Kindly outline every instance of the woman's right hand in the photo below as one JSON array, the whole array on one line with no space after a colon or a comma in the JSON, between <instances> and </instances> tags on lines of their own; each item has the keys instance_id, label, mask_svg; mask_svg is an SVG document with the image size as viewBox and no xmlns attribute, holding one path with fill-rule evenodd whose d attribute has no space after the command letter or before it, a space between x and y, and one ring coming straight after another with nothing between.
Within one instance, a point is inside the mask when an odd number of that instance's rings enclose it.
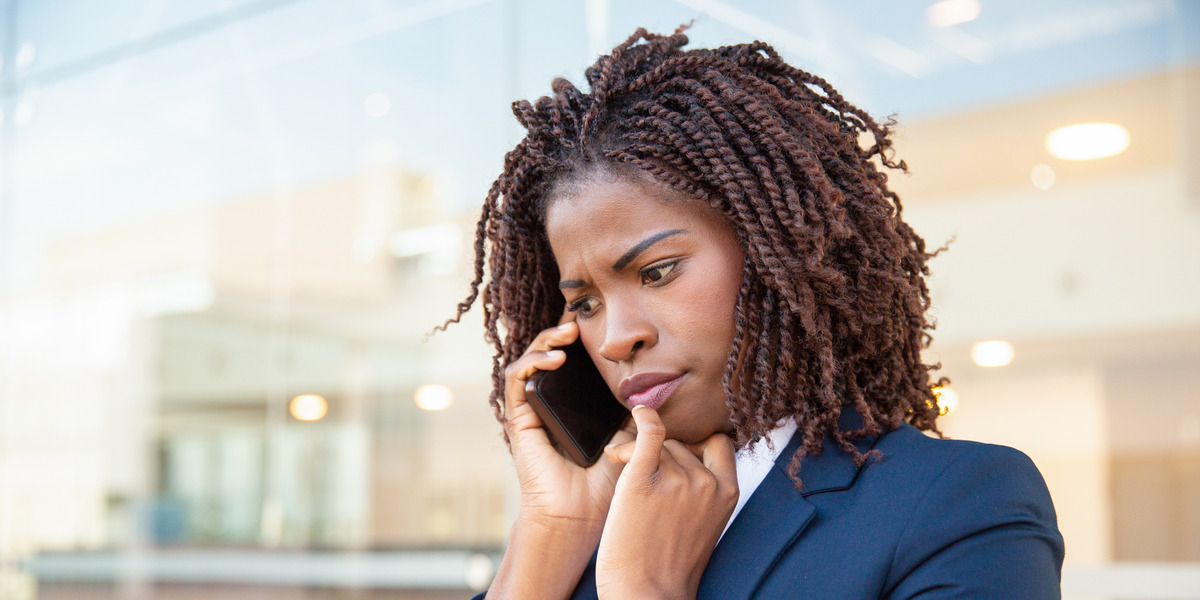
<instances>
[{"instance_id":1,"label":"woman's right hand","mask_svg":"<svg viewBox=\"0 0 1200 600\"><path fill-rule=\"evenodd\" d=\"M552 371L561 367L565 359L565 352L555 349L570 345L580 335L575 321L566 321L559 326L541 331L521 357L506 367L505 406L506 426L521 492L520 517L558 526L593 529L597 543L612 499L617 479L624 465L612 462L606 455L589 468L581 467L553 446L541 420L526 400L527 389L531 389L531 379L537 371ZM623 430L614 437L613 444L635 439L631 430Z\"/></svg>"},{"instance_id":2,"label":"woman's right hand","mask_svg":"<svg viewBox=\"0 0 1200 600\"><path fill-rule=\"evenodd\" d=\"M565 352L554 349L570 345L580 335L575 321L566 321L558 326L540 332L523 355L505 368L504 426L509 439L520 488L520 506L518 518L512 529L507 550L487 598L563 598L573 590L598 544L623 464L603 456L591 467L583 468L553 447L540 419L526 400L526 390L535 372L557 370L565 360ZM613 437L613 444L634 440L634 427L631 421Z\"/></svg>"}]
</instances>

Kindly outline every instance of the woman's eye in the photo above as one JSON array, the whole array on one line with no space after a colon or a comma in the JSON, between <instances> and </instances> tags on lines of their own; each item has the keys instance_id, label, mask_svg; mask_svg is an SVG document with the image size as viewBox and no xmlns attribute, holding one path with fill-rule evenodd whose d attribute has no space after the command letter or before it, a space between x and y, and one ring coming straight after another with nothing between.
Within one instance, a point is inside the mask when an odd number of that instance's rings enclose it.
<instances>
[{"instance_id":1,"label":"woman's eye","mask_svg":"<svg viewBox=\"0 0 1200 600\"><path fill-rule=\"evenodd\" d=\"M677 263L664 263L666 264L657 265L649 267L640 271L641 279L643 284L653 284L663 281L672 271L676 267Z\"/></svg>"},{"instance_id":2,"label":"woman's eye","mask_svg":"<svg viewBox=\"0 0 1200 600\"><path fill-rule=\"evenodd\" d=\"M578 312L583 317L591 316L599 306L599 302L594 298L590 297L586 297L573 301L567 305L568 312Z\"/></svg>"}]
</instances>

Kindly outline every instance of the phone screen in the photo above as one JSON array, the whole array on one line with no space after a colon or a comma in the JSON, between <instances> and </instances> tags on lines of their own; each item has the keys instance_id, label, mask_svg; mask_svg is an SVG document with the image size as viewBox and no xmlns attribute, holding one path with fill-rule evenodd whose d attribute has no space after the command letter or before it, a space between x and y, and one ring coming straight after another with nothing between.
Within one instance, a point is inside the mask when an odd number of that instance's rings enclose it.
<instances>
[{"instance_id":1,"label":"phone screen","mask_svg":"<svg viewBox=\"0 0 1200 600\"><path fill-rule=\"evenodd\" d=\"M551 437L578 464L587 466L599 459L604 447L629 417L629 413L613 395L584 348L580 340L562 348L566 354L565 362L558 370L537 373L534 380L534 393L528 400L545 425Z\"/></svg>"}]
</instances>

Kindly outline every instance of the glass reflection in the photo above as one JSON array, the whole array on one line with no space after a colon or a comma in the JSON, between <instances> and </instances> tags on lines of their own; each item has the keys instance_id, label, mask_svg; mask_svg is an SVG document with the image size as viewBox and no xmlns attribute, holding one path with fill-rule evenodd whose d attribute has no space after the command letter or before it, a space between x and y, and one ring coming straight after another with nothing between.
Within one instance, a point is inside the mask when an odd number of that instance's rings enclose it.
<instances>
[{"instance_id":1,"label":"glass reflection","mask_svg":"<svg viewBox=\"0 0 1200 600\"><path fill-rule=\"evenodd\" d=\"M553 76L572 76L639 25L666 31L694 18L694 46L764 38L882 116L898 111L904 140L897 150L914 174L895 185L926 240L958 239L934 264L934 308L940 324L935 353L954 382L957 409L943 391L949 435L1019 446L1037 461L1055 497L1070 553L1063 578L1066 597L1149 597L1168 566L1186 585L1200 580L1200 380L1192 373L1200 355L1196 210L1200 189L1195 130L1200 53L1196 3L1147 0L1036 2L898 2L863 12L830 2L653 2L240 0L217 3L7 1L0 4L0 442L0 590L19 598L241 597L267 589L285 599L332 590L404 590L413 597L459 597L485 586L514 515L507 452L486 402L490 356L477 320L421 340L450 313L470 278L474 217L502 156L519 134L509 102L546 93ZM1060 161L1045 150L1045 134L1061 124L1118 122L1129 132L1128 148L1092 161ZM1020 355L1004 369L980 369L971 360L972 343L1007 339ZM288 406L303 394L324 398L323 416L305 421ZM453 392L423 403L417 392L431 382Z\"/></svg>"}]
</instances>

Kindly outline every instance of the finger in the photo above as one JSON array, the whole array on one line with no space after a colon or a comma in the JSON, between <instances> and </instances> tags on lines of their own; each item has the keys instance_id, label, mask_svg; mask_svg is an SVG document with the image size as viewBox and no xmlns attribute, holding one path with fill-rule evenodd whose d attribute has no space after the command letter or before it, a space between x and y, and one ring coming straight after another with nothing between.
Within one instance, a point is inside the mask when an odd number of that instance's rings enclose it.
<instances>
[{"instance_id":1,"label":"finger","mask_svg":"<svg viewBox=\"0 0 1200 600\"><path fill-rule=\"evenodd\" d=\"M627 464L632 457L636 442L634 441L629 441L624 443L616 443L607 445L604 451L606 456L614 463L623 464Z\"/></svg>"},{"instance_id":2,"label":"finger","mask_svg":"<svg viewBox=\"0 0 1200 600\"><path fill-rule=\"evenodd\" d=\"M522 382L522 386L531 379L534 374L539 371L552 371L558 369L566 359L565 351L557 349L542 351L531 351L516 361L509 375L516 381Z\"/></svg>"},{"instance_id":3,"label":"finger","mask_svg":"<svg viewBox=\"0 0 1200 600\"><path fill-rule=\"evenodd\" d=\"M691 450L688 445L678 441L669 439L664 442L664 451L670 455L676 463L688 470L705 467L701 461Z\"/></svg>"},{"instance_id":4,"label":"finger","mask_svg":"<svg viewBox=\"0 0 1200 600\"><path fill-rule=\"evenodd\" d=\"M558 369L565 360L565 352L558 350L552 350L543 352L532 352L524 355L506 369L505 408L506 419L510 421L520 416L527 411L532 413L532 409L528 407L526 399L526 388L532 375L538 371L548 371ZM536 426L540 426L539 420Z\"/></svg>"},{"instance_id":5,"label":"finger","mask_svg":"<svg viewBox=\"0 0 1200 600\"><path fill-rule=\"evenodd\" d=\"M723 486L731 486L737 490L736 461L734 443L730 437L724 434L718 433L706 439L702 444L702 454L701 459L705 467L716 476Z\"/></svg>"},{"instance_id":6,"label":"finger","mask_svg":"<svg viewBox=\"0 0 1200 600\"><path fill-rule=\"evenodd\" d=\"M637 435L633 452L625 471L636 479L648 480L658 469L665 439L665 429L659 416L654 409L640 405L633 408L633 417L637 426Z\"/></svg>"},{"instance_id":7,"label":"finger","mask_svg":"<svg viewBox=\"0 0 1200 600\"><path fill-rule=\"evenodd\" d=\"M546 329L540 332L534 339L526 349L526 353L537 351L545 351L555 348L566 346L574 342L578 335L578 326L574 320L561 322L558 326Z\"/></svg>"}]
</instances>

